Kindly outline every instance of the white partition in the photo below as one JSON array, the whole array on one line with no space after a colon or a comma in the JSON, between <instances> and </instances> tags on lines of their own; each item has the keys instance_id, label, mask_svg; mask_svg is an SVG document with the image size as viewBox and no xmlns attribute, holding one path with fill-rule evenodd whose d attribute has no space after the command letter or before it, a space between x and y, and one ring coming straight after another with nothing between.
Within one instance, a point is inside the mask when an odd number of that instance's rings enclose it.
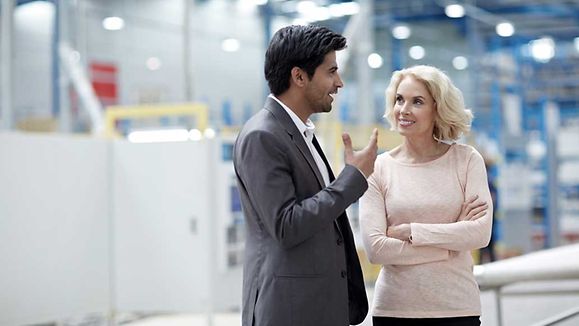
<instances>
[{"instance_id":1,"label":"white partition","mask_svg":"<svg viewBox=\"0 0 579 326\"><path fill-rule=\"evenodd\" d=\"M214 249L209 242L215 237L211 233L213 189L213 153L214 141L148 144L136 144L118 141L113 144L113 188L114 239L115 255L114 259L116 304L119 311L162 311L166 312L185 311L207 311L209 307L212 265L210 252Z\"/></svg>"},{"instance_id":2,"label":"white partition","mask_svg":"<svg viewBox=\"0 0 579 326\"><path fill-rule=\"evenodd\" d=\"M95 313L105 314L110 310L109 271L109 249L107 237L109 232L107 143L100 140L77 137L73 138L60 136L0 133L0 325L23 325Z\"/></svg>"},{"instance_id":3,"label":"white partition","mask_svg":"<svg viewBox=\"0 0 579 326\"><path fill-rule=\"evenodd\" d=\"M119 312L154 313L207 313L240 309L243 227L237 199L233 197L234 175L231 162L224 154L232 149L229 142L225 148L220 140L206 140L194 142L143 144L80 137L0 133L0 325L21 325L54 322L63 323L72 318L79 320L90 315L106 318Z\"/></svg>"}]
</instances>

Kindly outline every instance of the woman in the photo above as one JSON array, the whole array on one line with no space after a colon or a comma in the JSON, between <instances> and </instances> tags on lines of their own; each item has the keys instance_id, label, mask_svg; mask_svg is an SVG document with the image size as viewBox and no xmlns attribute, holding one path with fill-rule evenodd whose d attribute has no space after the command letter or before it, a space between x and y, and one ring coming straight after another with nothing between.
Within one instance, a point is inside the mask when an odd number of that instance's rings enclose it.
<instances>
[{"instance_id":1,"label":"woman","mask_svg":"<svg viewBox=\"0 0 579 326\"><path fill-rule=\"evenodd\" d=\"M386 92L386 117L394 130L403 135L403 144L377 157L373 174L368 180L369 188L360 201L360 214L363 242L370 262L383 265L376 283L373 304L373 322L375 326L390 325L480 325L480 293L472 272L473 262L469 251L487 246L491 234L492 216L492 205L483 158L473 147L454 142L471 129L472 113L465 108L462 94L441 70L429 66L416 66L394 72Z\"/></svg>"}]
</instances>

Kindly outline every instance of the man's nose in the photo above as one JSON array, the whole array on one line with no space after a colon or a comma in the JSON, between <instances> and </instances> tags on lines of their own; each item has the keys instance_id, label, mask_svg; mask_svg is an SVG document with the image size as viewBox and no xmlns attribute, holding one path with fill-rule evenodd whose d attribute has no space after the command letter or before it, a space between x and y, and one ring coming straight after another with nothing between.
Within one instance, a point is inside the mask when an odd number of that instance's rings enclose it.
<instances>
[{"instance_id":1,"label":"man's nose","mask_svg":"<svg viewBox=\"0 0 579 326\"><path fill-rule=\"evenodd\" d=\"M344 84L339 74L337 74L337 78L336 85L338 88L342 88L344 85Z\"/></svg>"}]
</instances>

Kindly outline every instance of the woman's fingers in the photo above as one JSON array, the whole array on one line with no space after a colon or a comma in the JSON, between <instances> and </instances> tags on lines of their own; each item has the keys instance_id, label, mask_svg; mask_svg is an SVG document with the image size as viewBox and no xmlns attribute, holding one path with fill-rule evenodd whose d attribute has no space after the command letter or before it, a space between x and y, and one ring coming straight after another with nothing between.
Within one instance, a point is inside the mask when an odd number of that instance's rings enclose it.
<instances>
[{"instance_id":1,"label":"woman's fingers","mask_svg":"<svg viewBox=\"0 0 579 326\"><path fill-rule=\"evenodd\" d=\"M466 219L469 220L474 220L479 218L485 215L488 208L488 204L485 202L483 202L478 205L472 208L468 213Z\"/></svg>"}]
</instances>

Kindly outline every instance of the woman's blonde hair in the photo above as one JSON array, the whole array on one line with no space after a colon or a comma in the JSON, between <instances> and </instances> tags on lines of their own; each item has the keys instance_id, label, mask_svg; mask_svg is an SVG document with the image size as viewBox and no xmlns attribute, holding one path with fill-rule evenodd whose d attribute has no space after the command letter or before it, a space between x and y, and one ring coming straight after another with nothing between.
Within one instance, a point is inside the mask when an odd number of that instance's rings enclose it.
<instances>
[{"instance_id":1,"label":"woman's blonde hair","mask_svg":"<svg viewBox=\"0 0 579 326\"><path fill-rule=\"evenodd\" d=\"M471 111L465 107L463 96L461 92L444 72L437 68L425 65L418 65L412 67L400 70L394 72L389 85L386 91L386 109L384 117L387 119L391 126L391 130L396 130L396 123L393 109L396 102L396 95L399 84L405 77L410 76L419 81L423 82L436 104L434 128L433 133L433 137L442 141L454 141L470 131L473 115Z\"/></svg>"}]
</instances>

